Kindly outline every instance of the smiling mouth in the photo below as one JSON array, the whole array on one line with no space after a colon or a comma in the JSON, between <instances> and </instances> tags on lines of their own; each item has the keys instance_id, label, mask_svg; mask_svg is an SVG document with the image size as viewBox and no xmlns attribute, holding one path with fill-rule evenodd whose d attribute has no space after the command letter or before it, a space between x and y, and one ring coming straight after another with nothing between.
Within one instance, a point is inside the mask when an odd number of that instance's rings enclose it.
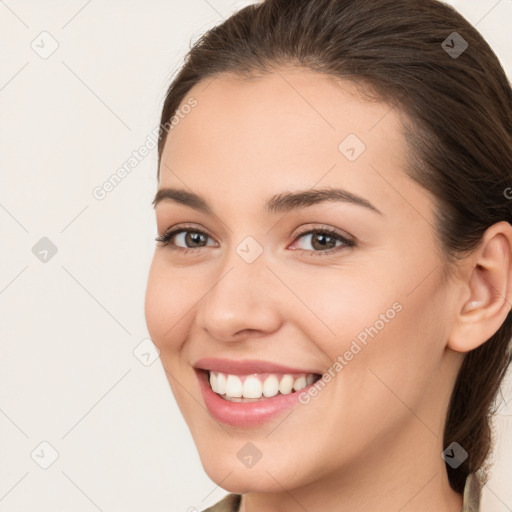
<instances>
[{"instance_id":1,"label":"smiling mouth","mask_svg":"<svg viewBox=\"0 0 512 512\"><path fill-rule=\"evenodd\" d=\"M303 373L299 374L281 373L264 373L240 375L210 370L200 370L204 373L212 391L225 400L235 402L246 402L265 401L277 396L295 393L313 384L321 379L321 375L314 373Z\"/></svg>"}]
</instances>

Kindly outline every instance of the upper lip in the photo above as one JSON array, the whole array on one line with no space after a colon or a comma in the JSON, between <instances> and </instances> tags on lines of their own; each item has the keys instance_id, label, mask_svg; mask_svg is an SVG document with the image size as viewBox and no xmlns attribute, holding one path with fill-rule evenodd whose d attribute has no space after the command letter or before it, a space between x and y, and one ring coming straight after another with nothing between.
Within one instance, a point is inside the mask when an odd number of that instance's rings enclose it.
<instances>
[{"instance_id":1,"label":"upper lip","mask_svg":"<svg viewBox=\"0 0 512 512\"><path fill-rule=\"evenodd\" d=\"M215 358L201 358L192 365L197 369L219 371L223 373L242 375L256 373L276 373L295 374L293 373L319 374L318 371L307 368L303 369L293 368L263 360L249 359L240 360Z\"/></svg>"}]
</instances>

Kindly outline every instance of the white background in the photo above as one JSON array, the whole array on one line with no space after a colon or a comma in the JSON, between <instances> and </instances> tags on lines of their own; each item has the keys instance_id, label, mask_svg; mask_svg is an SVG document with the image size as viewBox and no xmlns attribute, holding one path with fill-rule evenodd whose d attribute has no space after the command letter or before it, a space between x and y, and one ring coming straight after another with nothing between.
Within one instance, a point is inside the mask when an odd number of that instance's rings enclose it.
<instances>
[{"instance_id":1,"label":"white background","mask_svg":"<svg viewBox=\"0 0 512 512\"><path fill-rule=\"evenodd\" d=\"M105 182L145 141L148 134L158 125L161 104L172 73L178 68L190 42L237 9L252 2L228 0L75 1L0 0L0 234L2 242L0 272L0 508L1 512L55 511L93 512L190 511L211 505L227 494L205 475L191 437L172 396L159 359L145 367L132 352L148 335L143 310L146 281L156 234L154 212L150 204L156 189L156 149L147 157L101 202L92 196L93 188ZM451 2L483 33L497 54L510 77L512 70L512 0L463 0ZM484 490L484 511L501 512L512 510L512 453L511 402L498 416L499 452L490 483ZM42 237L48 237L59 251L44 264L31 251ZM53 55L43 60L31 47L32 40L48 49L52 41L37 39L46 30L60 45ZM33 461L48 461L51 453L44 440L58 452L58 459L46 470Z\"/></svg>"}]
</instances>

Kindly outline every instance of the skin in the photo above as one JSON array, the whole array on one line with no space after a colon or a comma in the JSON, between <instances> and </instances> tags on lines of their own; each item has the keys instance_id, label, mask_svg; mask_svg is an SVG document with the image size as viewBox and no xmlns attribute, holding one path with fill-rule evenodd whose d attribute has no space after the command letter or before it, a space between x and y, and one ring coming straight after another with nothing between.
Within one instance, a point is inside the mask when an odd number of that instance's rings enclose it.
<instances>
[{"instance_id":1,"label":"skin","mask_svg":"<svg viewBox=\"0 0 512 512\"><path fill-rule=\"evenodd\" d=\"M397 512L461 511L463 497L450 489L443 458L443 430L450 394L465 353L483 343L496 332L510 310L512 271L510 259L512 227L504 221L489 227L478 249L461 262L456 279L444 280L440 271L441 259L434 245L433 197L406 176L406 142L401 134L399 114L384 103L365 101L354 86L305 69L285 68L248 81L228 74L197 84L189 93L199 104L170 131L161 159L159 188L174 186L199 193L213 206L213 217L172 201L163 201L155 207L158 232L189 222L210 236L185 255L178 250L186 247L183 233L175 239L176 248L156 246L148 278L145 305L146 324L159 353L172 391L195 442L206 474L227 491L243 494L241 510L278 512L334 510ZM191 365L201 357L256 358L324 372L349 348L352 340L398 301L403 309L310 401L260 426L238 428L216 422L208 413ZM366 198L384 214L344 202L324 202L285 214L264 212L264 201L279 193L323 187L340 187ZM305 232L328 226L356 240L356 246L339 249L340 242L324 256L312 253L321 250L309 234L297 236L299 228ZM338 149L339 143L352 132L366 144L366 150L352 163ZM257 240L264 252L250 265L237 254L236 248L247 235ZM237 453L249 440L263 453L261 459L249 469L237 459Z\"/></svg>"}]
</instances>

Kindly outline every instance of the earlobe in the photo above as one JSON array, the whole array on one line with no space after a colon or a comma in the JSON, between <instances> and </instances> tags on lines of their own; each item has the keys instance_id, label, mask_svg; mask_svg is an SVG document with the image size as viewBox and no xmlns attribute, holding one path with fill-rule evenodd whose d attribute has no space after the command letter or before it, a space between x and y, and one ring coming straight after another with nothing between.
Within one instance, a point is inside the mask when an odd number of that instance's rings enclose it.
<instances>
[{"instance_id":1,"label":"earlobe","mask_svg":"<svg viewBox=\"0 0 512 512\"><path fill-rule=\"evenodd\" d=\"M467 280L463 284L466 289L463 303L456 313L452 329L446 346L457 352L467 352L476 348L492 337L504 322L511 309L512 295L512 227L508 222L502 221L488 228L483 237L480 245L471 258L470 270L467 274Z\"/></svg>"}]
</instances>

